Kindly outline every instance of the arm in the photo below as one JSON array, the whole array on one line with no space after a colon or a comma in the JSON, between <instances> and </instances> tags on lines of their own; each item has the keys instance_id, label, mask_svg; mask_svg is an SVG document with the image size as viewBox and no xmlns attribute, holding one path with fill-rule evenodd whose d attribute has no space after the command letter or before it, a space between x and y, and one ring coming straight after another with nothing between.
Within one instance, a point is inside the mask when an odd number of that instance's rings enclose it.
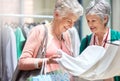
<instances>
[{"instance_id":1,"label":"arm","mask_svg":"<svg viewBox=\"0 0 120 81\"><path fill-rule=\"evenodd\" d=\"M31 70L36 69L36 63L40 63L38 65L40 66L42 62L42 59L40 58L36 58L39 48L40 44L41 46L41 41L43 40L44 32L44 26L43 28L41 24L40 27L36 27L32 29L27 40L23 50L22 53L22 54L19 60L18 65L19 63L19 68L22 70Z\"/></svg>"}]
</instances>

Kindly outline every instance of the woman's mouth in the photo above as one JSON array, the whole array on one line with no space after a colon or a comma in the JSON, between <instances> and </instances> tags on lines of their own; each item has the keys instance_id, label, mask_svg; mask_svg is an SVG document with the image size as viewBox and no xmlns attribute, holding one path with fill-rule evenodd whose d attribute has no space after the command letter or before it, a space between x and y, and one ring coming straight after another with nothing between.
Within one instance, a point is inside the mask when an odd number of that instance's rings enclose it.
<instances>
[{"instance_id":1,"label":"woman's mouth","mask_svg":"<svg viewBox=\"0 0 120 81\"><path fill-rule=\"evenodd\" d=\"M92 31L96 29L95 27L91 27L90 30L92 30Z\"/></svg>"},{"instance_id":2,"label":"woman's mouth","mask_svg":"<svg viewBox=\"0 0 120 81\"><path fill-rule=\"evenodd\" d=\"M64 26L65 30L69 30L67 29L69 28Z\"/></svg>"}]
</instances>

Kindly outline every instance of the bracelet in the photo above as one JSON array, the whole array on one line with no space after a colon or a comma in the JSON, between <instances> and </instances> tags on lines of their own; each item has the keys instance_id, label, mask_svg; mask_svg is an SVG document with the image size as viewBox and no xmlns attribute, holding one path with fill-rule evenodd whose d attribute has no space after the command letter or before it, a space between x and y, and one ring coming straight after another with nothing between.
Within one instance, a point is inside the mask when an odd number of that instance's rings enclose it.
<instances>
[{"instance_id":1,"label":"bracelet","mask_svg":"<svg viewBox=\"0 0 120 81\"><path fill-rule=\"evenodd\" d=\"M39 60L37 58L34 63L36 69L37 69L41 68L39 66ZM48 58L44 58L41 60L48 61Z\"/></svg>"},{"instance_id":2,"label":"bracelet","mask_svg":"<svg viewBox=\"0 0 120 81\"><path fill-rule=\"evenodd\" d=\"M36 69L39 69L38 59L36 59L34 63Z\"/></svg>"}]
</instances>

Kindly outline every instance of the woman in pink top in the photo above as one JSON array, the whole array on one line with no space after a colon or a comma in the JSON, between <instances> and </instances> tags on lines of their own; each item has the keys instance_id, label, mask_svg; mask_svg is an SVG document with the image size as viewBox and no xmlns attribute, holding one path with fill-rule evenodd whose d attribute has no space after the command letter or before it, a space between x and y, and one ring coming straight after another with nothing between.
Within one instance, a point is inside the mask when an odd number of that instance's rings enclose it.
<instances>
[{"instance_id":1,"label":"woman in pink top","mask_svg":"<svg viewBox=\"0 0 120 81\"><path fill-rule=\"evenodd\" d=\"M48 38L47 47L46 51L45 58L47 62L47 72L55 71L60 69L58 64L56 62L52 61L51 61L53 54L56 54L57 50L57 49L61 49L68 54L70 55L74 54L72 53L72 49L71 40L68 33L66 32L63 36L63 32L64 32L70 28L73 27L74 23L79 17L83 13L83 9L82 7L77 0L57 0L55 4L54 15L54 17L51 23L45 24L48 30ZM41 42L43 39L45 31L44 33L44 31L45 29L43 25L39 25L35 27L34 27L31 31L25 45L21 56L19 60L19 69L22 70L32 70L41 68L42 64L43 58L36 58L39 48L40 44L41 46Z\"/></svg>"}]
</instances>

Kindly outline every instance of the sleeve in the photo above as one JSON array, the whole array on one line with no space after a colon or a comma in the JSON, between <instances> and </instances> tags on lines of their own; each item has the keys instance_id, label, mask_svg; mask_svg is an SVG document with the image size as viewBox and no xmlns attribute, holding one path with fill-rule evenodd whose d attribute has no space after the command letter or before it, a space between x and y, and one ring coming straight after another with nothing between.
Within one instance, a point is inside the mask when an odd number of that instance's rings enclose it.
<instances>
[{"instance_id":1,"label":"sleeve","mask_svg":"<svg viewBox=\"0 0 120 81\"><path fill-rule=\"evenodd\" d=\"M43 40L44 32L45 27L44 30L42 26L39 27L36 27L31 30L28 38L23 49L22 54L19 60L19 68L23 70L32 70L36 68L35 65L36 61L37 63L40 58L36 58L39 48L41 44L41 41Z\"/></svg>"},{"instance_id":2,"label":"sleeve","mask_svg":"<svg viewBox=\"0 0 120 81\"><path fill-rule=\"evenodd\" d=\"M92 34L88 35L86 35L86 37L82 39L80 47L80 55L84 49L88 46L89 46L91 40Z\"/></svg>"},{"instance_id":3,"label":"sleeve","mask_svg":"<svg viewBox=\"0 0 120 81\"><path fill-rule=\"evenodd\" d=\"M82 39L80 47L80 55L87 46L86 41L87 41L86 38L86 37Z\"/></svg>"}]
</instances>

